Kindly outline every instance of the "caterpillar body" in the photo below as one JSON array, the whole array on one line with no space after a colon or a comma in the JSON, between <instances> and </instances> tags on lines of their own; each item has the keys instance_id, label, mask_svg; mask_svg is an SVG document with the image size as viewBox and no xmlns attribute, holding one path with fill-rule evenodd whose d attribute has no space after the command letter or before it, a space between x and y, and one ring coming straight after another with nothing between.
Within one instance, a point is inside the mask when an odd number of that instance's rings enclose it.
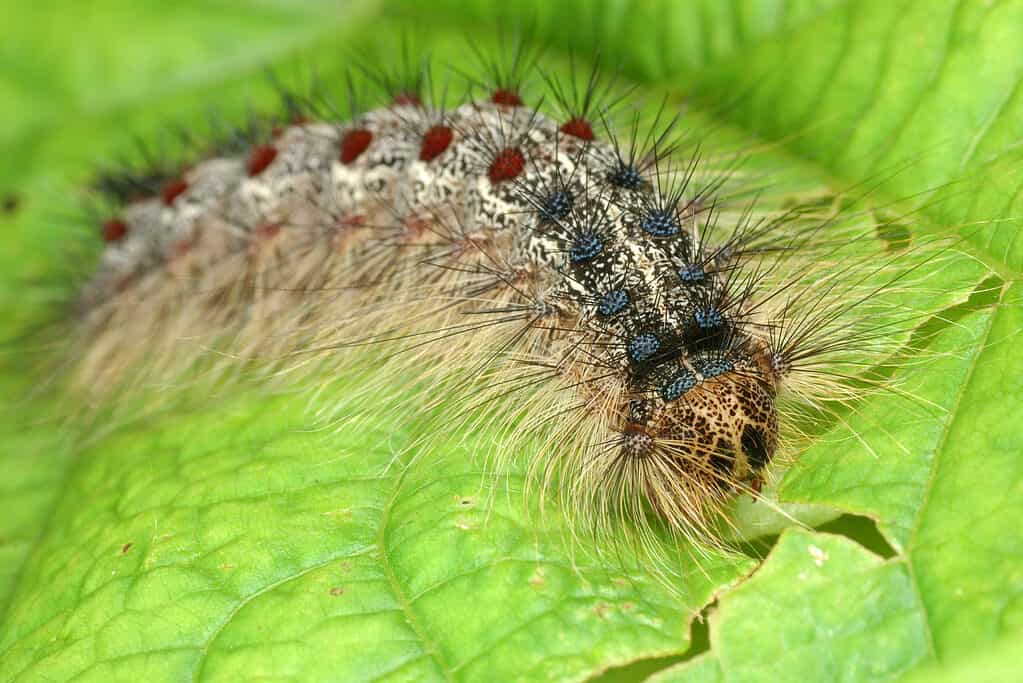
<instances>
[{"instance_id":1,"label":"caterpillar body","mask_svg":"<svg viewBox=\"0 0 1023 683\"><path fill-rule=\"evenodd\" d=\"M759 207L756 186L736 172L735 156L714 157L689 144L678 118L663 112L622 125L595 91L595 75L581 95L553 86L556 112L528 106L515 78L493 78L484 95L449 109L417 77L397 87L387 79L390 103L335 123L307 99L289 96L285 117L257 127L244 146L219 150L190 166L104 176L98 184L117 208L100 224L106 250L77 300L74 378L80 385L105 390L130 376L148 383L188 368L210 347L221 353L217 369L227 372L239 359L274 358L276 368L327 379L345 370L345 358L363 346L388 349L378 360L380 376L413 382L423 407L458 393L474 419L510 437L486 456L501 461L530 441L532 478L599 527L633 525L715 544L722 506L740 492L756 495L793 429L784 406L842 394L855 371L841 369L846 355L878 348L887 333L913 316L872 321L874 294L893 280L878 276L892 261L853 268L842 250L863 228L840 225L831 206ZM366 393L388 391L375 383Z\"/></svg>"}]
</instances>

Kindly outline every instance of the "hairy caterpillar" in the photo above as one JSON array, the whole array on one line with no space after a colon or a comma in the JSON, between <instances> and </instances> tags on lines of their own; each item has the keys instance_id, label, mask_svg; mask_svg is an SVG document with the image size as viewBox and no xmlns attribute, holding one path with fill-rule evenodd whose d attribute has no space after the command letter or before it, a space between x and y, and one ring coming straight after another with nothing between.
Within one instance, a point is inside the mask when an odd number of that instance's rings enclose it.
<instances>
[{"instance_id":1,"label":"hairy caterpillar","mask_svg":"<svg viewBox=\"0 0 1023 683\"><path fill-rule=\"evenodd\" d=\"M146 383L180 375L210 347L230 357L214 364L213 373L229 373L241 359L275 359L274 370L320 378L341 372L355 348L381 348L380 378L414 378L422 406L461 394L472 418L509 436L487 456L506 459L529 438L536 481L561 495L598 527L663 525L676 534L714 543L721 506L740 492L756 492L792 427L784 401L808 403L846 391L862 356L880 358L889 338L920 317L915 311L895 311L877 294L902 276L886 274L902 254L863 257L855 247L875 229L828 205L776 206L754 194L763 188L741 176L730 156L710 157L689 144L677 119L662 112L617 124L595 74L580 92L551 83L556 112L543 113L527 104L519 69L498 70L470 102L448 109L427 78L378 76L391 102L338 121L306 98L292 95L281 120L256 124L241 146L219 147L188 168L160 167L102 178L100 184L120 206L101 223L107 246L100 269L80 295L74 372L79 383L102 390L118 384L118 374ZM387 393L376 385L366 395Z\"/></svg>"}]
</instances>

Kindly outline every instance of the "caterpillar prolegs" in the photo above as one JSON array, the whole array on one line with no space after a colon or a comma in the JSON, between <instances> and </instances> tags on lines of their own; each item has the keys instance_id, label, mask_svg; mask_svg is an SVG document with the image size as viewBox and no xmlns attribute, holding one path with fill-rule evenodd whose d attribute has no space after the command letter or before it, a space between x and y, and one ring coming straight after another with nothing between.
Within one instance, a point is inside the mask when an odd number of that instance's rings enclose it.
<instances>
[{"instance_id":1,"label":"caterpillar prolegs","mask_svg":"<svg viewBox=\"0 0 1023 683\"><path fill-rule=\"evenodd\" d=\"M179 376L203 358L213 375L232 373L244 361L266 361L280 381L328 382L368 347L378 368L366 395L379 397L411 384L418 403L507 436L484 456L498 463L529 446L532 480L599 528L653 525L704 543L716 543L723 505L742 492L756 495L776 459L793 452L800 414L863 391L865 359L879 359L921 316L879 295L912 277L921 255L874 248L876 224L835 198L771 195L771 179L742 171L742 152L701 149L699 135L665 103L651 113L627 112L596 72L580 90L547 78L550 96L528 105L518 69L471 88L470 101L452 107L428 77L378 78L390 100L379 107L343 117L307 98L288 93L284 116L255 124L242 145L215 146L196 162L102 176L98 184L114 208L100 224L106 246L99 267L77 298L73 374L78 385L96 391Z\"/></svg>"}]
</instances>

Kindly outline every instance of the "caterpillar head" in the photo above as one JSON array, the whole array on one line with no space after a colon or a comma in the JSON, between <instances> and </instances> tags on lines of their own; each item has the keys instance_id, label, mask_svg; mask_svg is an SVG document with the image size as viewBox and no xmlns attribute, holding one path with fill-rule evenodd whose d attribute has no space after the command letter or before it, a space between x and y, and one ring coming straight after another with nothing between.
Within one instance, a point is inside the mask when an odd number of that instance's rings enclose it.
<instances>
[{"instance_id":1,"label":"caterpillar head","mask_svg":"<svg viewBox=\"0 0 1023 683\"><path fill-rule=\"evenodd\" d=\"M775 385L758 373L736 366L714 375L707 369L700 380L694 373L683 374L664 384L657 400L634 402L622 432L621 457L635 460L646 474L643 485L651 505L669 520L703 518L705 503L721 499L739 489L758 489L764 470L778 448L778 421Z\"/></svg>"}]
</instances>

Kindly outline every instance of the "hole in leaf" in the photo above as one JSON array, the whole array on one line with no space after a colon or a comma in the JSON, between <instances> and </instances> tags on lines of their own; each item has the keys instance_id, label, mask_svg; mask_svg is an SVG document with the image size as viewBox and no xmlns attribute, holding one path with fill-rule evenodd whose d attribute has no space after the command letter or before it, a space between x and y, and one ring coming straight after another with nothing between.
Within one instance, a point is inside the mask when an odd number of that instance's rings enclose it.
<instances>
[{"instance_id":1,"label":"hole in leaf","mask_svg":"<svg viewBox=\"0 0 1023 683\"><path fill-rule=\"evenodd\" d=\"M910 228L904 224L892 223L886 223L877 226L876 231L877 236L881 241L885 242L885 248L889 251L895 251L907 248L911 243L912 234Z\"/></svg>"},{"instance_id":2,"label":"hole in leaf","mask_svg":"<svg viewBox=\"0 0 1023 683\"><path fill-rule=\"evenodd\" d=\"M895 551L880 532L875 521L865 516L849 514L844 514L839 517L818 527L818 531L844 536L870 551L886 559L890 558L896 555Z\"/></svg>"}]
</instances>

